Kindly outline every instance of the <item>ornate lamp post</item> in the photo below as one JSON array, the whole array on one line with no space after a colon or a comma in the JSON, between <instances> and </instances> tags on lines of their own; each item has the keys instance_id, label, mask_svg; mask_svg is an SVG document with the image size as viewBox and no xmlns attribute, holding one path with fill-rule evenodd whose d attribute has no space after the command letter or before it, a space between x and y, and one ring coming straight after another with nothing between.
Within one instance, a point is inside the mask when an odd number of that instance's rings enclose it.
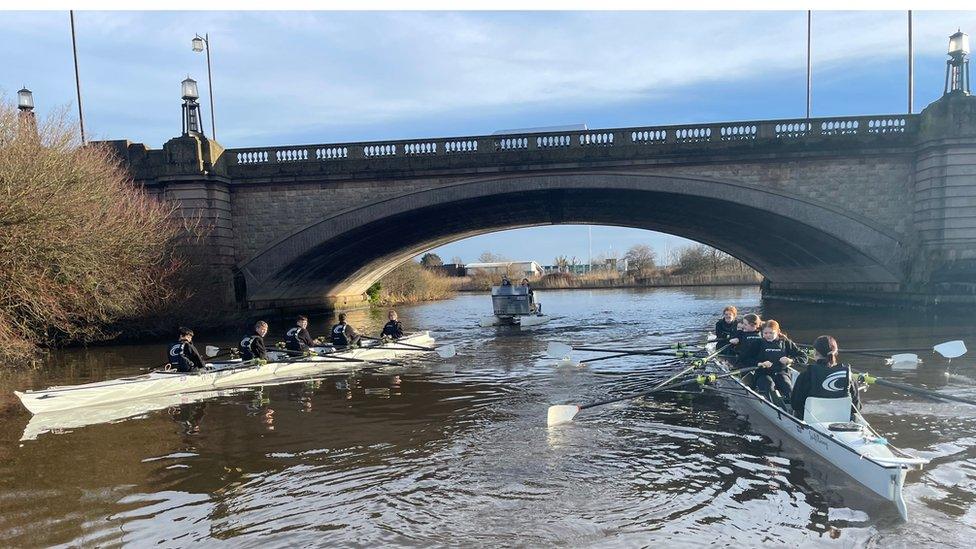
<instances>
[{"instance_id":1,"label":"ornate lamp post","mask_svg":"<svg viewBox=\"0 0 976 549\"><path fill-rule=\"evenodd\" d=\"M955 93L970 94L969 64L968 57L970 50L968 34L958 31L950 36L948 50L949 59L947 63L944 95Z\"/></svg>"},{"instance_id":2,"label":"ornate lamp post","mask_svg":"<svg viewBox=\"0 0 976 549\"><path fill-rule=\"evenodd\" d=\"M208 85L210 105L211 109L212 137L216 140L215 119L212 83L211 64L209 42L209 34L207 32L202 38L198 34L192 39L191 44L192 50L199 53L205 51L207 59Z\"/></svg>"},{"instance_id":3,"label":"ornate lamp post","mask_svg":"<svg viewBox=\"0 0 976 549\"><path fill-rule=\"evenodd\" d=\"M183 114L183 135L203 135L202 129L200 123L200 110L197 101L199 97L197 82L188 76L181 84L182 88L182 99L184 100L182 108Z\"/></svg>"}]
</instances>

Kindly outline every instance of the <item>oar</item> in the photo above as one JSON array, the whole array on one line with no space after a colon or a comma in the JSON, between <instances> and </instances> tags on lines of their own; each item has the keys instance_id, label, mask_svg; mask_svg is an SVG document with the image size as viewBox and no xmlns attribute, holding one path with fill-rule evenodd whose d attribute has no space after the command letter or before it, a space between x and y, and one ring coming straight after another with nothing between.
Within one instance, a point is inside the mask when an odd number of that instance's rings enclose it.
<instances>
[{"instance_id":1,"label":"oar","mask_svg":"<svg viewBox=\"0 0 976 549\"><path fill-rule=\"evenodd\" d=\"M749 372L758 368L757 365L728 372L724 374L699 375L694 378L663 385L659 384L650 390L640 393L591 403L583 405L554 405L549 407L547 413L547 426L550 427L571 422L575 416L582 410L608 404L650 396L657 393L698 383L699 384L712 383L717 380Z\"/></svg>"},{"instance_id":2,"label":"oar","mask_svg":"<svg viewBox=\"0 0 976 549\"><path fill-rule=\"evenodd\" d=\"M370 359L365 359L349 357L331 356L340 351L336 351L332 353L318 353L311 351L307 356L304 352L282 349L278 349L275 351L293 354L300 354L300 356L293 357L287 361L291 363L307 361L314 362L311 358L316 357L323 358L337 362L347 362L366 363L393 366L401 366L403 363L389 361Z\"/></svg>"},{"instance_id":3,"label":"oar","mask_svg":"<svg viewBox=\"0 0 976 549\"><path fill-rule=\"evenodd\" d=\"M688 347L688 345L682 344L673 344L668 346L648 349L603 348L579 346L573 346L559 342L550 342L547 346L547 354L552 358L564 358L569 356L574 350L596 352L616 353L622 355L653 355L676 356L665 352L672 349L676 350Z\"/></svg>"},{"instance_id":4,"label":"oar","mask_svg":"<svg viewBox=\"0 0 976 549\"><path fill-rule=\"evenodd\" d=\"M697 368L704 366L707 362L715 357L729 345L726 345L706 357L692 361L691 365L663 381L654 385L651 389L638 394L619 397L582 405L556 405L548 407L547 418L547 425L551 426L572 421L576 414L582 410L641 397L662 390L675 380Z\"/></svg>"},{"instance_id":5,"label":"oar","mask_svg":"<svg viewBox=\"0 0 976 549\"><path fill-rule=\"evenodd\" d=\"M390 345L397 345L411 349L414 349L422 351L434 351L442 358L450 358L456 356L456 346L453 344L449 344L436 347L427 347L393 340L386 342ZM363 335L362 338L377 341L386 341L381 338L377 338Z\"/></svg>"},{"instance_id":6,"label":"oar","mask_svg":"<svg viewBox=\"0 0 976 549\"><path fill-rule=\"evenodd\" d=\"M884 380L868 374L854 374L862 381L867 384L877 384L928 397L932 399L958 402L976 406L976 400L948 395L934 391L924 389L910 385Z\"/></svg>"},{"instance_id":7,"label":"oar","mask_svg":"<svg viewBox=\"0 0 976 549\"><path fill-rule=\"evenodd\" d=\"M672 347L667 347L660 349L637 350L611 349L575 347L562 343L556 342L550 342L547 347L547 355L551 358L559 360L561 365L573 365L577 366L588 363L628 356L665 356L681 358L689 358L693 356L694 352L690 351L683 351L667 352L662 349L670 349ZM575 362L569 357L573 350L578 350L614 353L608 356L587 359Z\"/></svg>"},{"instance_id":8,"label":"oar","mask_svg":"<svg viewBox=\"0 0 976 549\"><path fill-rule=\"evenodd\" d=\"M951 360L963 355L968 351L963 340L953 340L941 343L929 348L916 348L840 349L839 352L844 353L858 354L886 359L885 363L894 369L901 370L915 369L921 361L915 352L931 351ZM813 348L809 345L801 345L807 348Z\"/></svg>"},{"instance_id":9,"label":"oar","mask_svg":"<svg viewBox=\"0 0 976 549\"><path fill-rule=\"evenodd\" d=\"M956 358L968 352L963 340L954 340L944 342L929 348L891 348L869 349L840 349L839 352L856 353L905 353L931 351L939 354L946 358Z\"/></svg>"}]
</instances>

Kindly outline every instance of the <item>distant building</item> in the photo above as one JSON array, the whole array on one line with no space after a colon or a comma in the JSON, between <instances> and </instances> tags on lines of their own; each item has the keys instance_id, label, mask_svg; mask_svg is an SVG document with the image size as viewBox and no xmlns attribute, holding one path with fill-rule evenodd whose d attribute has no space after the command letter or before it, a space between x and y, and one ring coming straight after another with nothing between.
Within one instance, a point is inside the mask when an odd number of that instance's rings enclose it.
<instances>
[{"instance_id":1,"label":"distant building","mask_svg":"<svg viewBox=\"0 0 976 549\"><path fill-rule=\"evenodd\" d=\"M549 273L564 272L572 274L581 275L592 272L607 271L611 271L615 270L621 273L627 272L628 268L628 261L625 259L609 258L600 263L592 265L588 264L569 264L562 267L555 265L549 265L542 267L544 273L549 274Z\"/></svg>"},{"instance_id":2,"label":"distant building","mask_svg":"<svg viewBox=\"0 0 976 549\"><path fill-rule=\"evenodd\" d=\"M462 277L466 276L466 267L462 264L451 263L428 268L432 271L448 277Z\"/></svg>"},{"instance_id":3,"label":"distant building","mask_svg":"<svg viewBox=\"0 0 976 549\"><path fill-rule=\"evenodd\" d=\"M493 275L503 275L511 273L526 277L537 276L543 273L542 267L536 261L512 261L510 262L472 263L467 263L464 267L469 275L473 274L478 271Z\"/></svg>"}]
</instances>

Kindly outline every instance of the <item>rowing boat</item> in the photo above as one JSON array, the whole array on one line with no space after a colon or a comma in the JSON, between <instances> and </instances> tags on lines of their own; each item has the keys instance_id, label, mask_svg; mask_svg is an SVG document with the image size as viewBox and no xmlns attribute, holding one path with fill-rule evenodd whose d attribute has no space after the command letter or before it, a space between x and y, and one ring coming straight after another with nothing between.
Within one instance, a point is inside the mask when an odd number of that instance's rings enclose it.
<instances>
[{"instance_id":1,"label":"rowing boat","mask_svg":"<svg viewBox=\"0 0 976 549\"><path fill-rule=\"evenodd\" d=\"M143 375L73 386L56 386L41 390L15 391L16 395L27 409L35 414L64 410L164 395L223 389L301 375L337 369L347 369L352 365L361 365L364 361L389 359L419 352L417 347L428 348L435 342L426 330L408 335L395 342L374 341L359 348L330 353L326 355L305 357L298 360L278 359L265 363L234 361L208 363L206 368L196 372L156 371Z\"/></svg>"},{"instance_id":2,"label":"rowing boat","mask_svg":"<svg viewBox=\"0 0 976 549\"><path fill-rule=\"evenodd\" d=\"M719 390L724 392L733 408L744 407L746 416L757 413L790 437L815 453L885 500L894 503L903 520L908 520L907 507L902 493L906 475L909 470L920 469L930 460L911 455L895 447L875 431L860 413L849 414L849 399L823 399L840 401L844 408L832 413L825 408L815 415L805 411L806 421L799 419L782 409L750 387L748 375L744 376L733 375L721 378L716 383ZM716 374L728 374L733 368L729 360L718 358L707 366ZM798 372L790 367L790 372L795 382ZM708 345L714 350L714 342Z\"/></svg>"}]
</instances>

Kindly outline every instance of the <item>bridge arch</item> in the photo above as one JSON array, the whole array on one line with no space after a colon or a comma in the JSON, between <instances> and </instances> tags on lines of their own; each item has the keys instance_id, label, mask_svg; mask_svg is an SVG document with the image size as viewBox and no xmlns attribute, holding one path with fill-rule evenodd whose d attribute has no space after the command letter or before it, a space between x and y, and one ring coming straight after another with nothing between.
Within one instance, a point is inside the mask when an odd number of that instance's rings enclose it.
<instances>
[{"instance_id":1,"label":"bridge arch","mask_svg":"<svg viewBox=\"0 0 976 549\"><path fill-rule=\"evenodd\" d=\"M357 295L404 260L435 247L475 235L515 228L553 224L590 224L625 226L663 232L705 243L741 259L761 272L773 287L798 292L847 291L851 292L895 291L903 277L905 250L899 236L841 207L786 194L770 188L708 178L605 171L575 172L568 174L553 173L473 178L351 208L314 222L279 239L236 267L247 289L246 300L256 308L308 307L323 303L326 297Z\"/></svg>"}]
</instances>

